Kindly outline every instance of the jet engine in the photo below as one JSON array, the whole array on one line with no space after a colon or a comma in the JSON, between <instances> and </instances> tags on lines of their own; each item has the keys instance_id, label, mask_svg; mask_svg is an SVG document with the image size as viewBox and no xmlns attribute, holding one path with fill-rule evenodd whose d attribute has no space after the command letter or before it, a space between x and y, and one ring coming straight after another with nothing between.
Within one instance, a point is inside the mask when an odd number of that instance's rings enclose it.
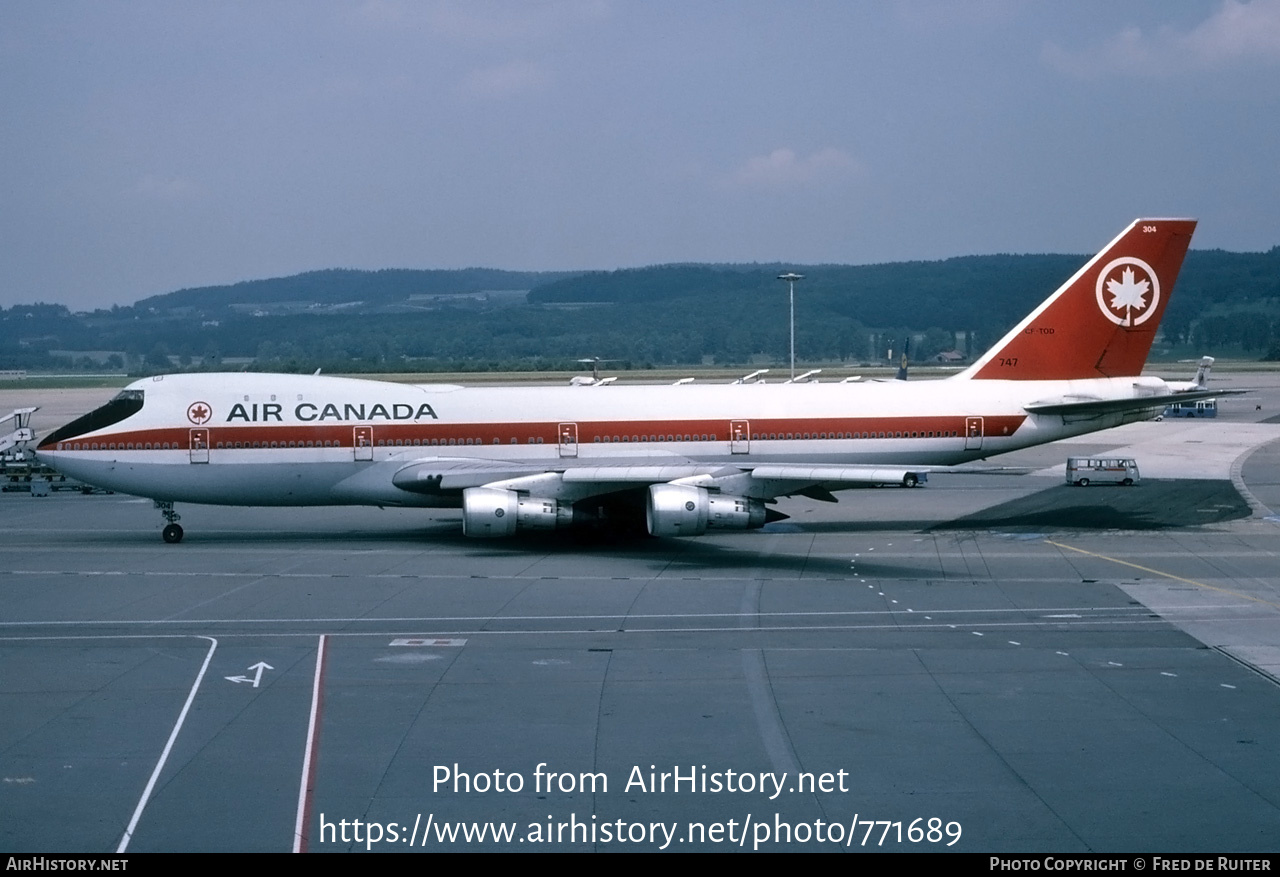
<instances>
[{"instance_id":1,"label":"jet engine","mask_svg":"<svg viewBox=\"0 0 1280 877\"><path fill-rule=\"evenodd\" d=\"M714 494L704 488L674 484L656 484L649 487L646 509L646 521L649 533L655 536L692 536L704 534L709 528L724 529L749 529L762 527L770 518L762 501L745 497Z\"/></svg>"},{"instance_id":2,"label":"jet engine","mask_svg":"<svg viewBox=\"0 0 1280 877\"><path fill-rule=\"evenodd\" d=\"M518 530L550 530L570 526L573 522L573 507L561 504L557 500L521 495L514 491L493 488L477 487L464 490L462 505L464 535L481 538L510 536Z\"/></svg>"}]
</instances>

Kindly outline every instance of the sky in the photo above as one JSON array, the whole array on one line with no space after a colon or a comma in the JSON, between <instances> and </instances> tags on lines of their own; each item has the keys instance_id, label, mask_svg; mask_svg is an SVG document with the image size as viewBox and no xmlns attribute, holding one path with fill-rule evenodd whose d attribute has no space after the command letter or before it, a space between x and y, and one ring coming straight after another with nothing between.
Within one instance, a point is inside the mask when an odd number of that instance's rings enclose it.
<instances>
[{"instance_id":1,"label":"sky","mask_svg":"<svg viewBox=\"0 0 1280 877\"><path fill-rule=\"evenodd\" d=\"M1093 253L1139 216L1193 216L1201 221L1192 247L1260 252L1280 242L1280 0L1081 0L1069 3L930 0L519 0L304 0L189 2L0 0L0 307L45 300L91 310L177 289L335 268L609 269L675 262L873 263L987 253Z\"/></svg>"}]
</instances>

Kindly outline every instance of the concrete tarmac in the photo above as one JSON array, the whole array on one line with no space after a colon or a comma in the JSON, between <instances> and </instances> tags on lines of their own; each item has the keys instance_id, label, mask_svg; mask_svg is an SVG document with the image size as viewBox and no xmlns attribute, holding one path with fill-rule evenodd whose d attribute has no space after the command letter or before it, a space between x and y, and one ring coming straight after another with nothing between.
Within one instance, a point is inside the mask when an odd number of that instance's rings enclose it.
<instances>
[{"instance_id":1,"label":"concrete tarmac","mask_svg":"<svg viewBox=\"0 0 1280 877\"><path fill-rule=\"evenodd\" d=\"M1280 381L1256 375L1222 383L1265 387L1255 396L1224 400L1218 421L1145 423L992 460L981 473L932 476L927 488L845 491L838 505L783 500L792 518L761 530L684 540L537 538L485 543L461 537L458 512L361 509L235 509L181 506L186 540L166 546L151 502L120 495L0 495L0 849L6 852L315 851L961 850L971 852L1275 852L1280 845L1280 535L1280 425L1262 422L1280 408ZM1066 487L1059 470L1066 454L1118 451L1149 460L1156 476L1135 487Z\"/></svg>"}]
</instances>

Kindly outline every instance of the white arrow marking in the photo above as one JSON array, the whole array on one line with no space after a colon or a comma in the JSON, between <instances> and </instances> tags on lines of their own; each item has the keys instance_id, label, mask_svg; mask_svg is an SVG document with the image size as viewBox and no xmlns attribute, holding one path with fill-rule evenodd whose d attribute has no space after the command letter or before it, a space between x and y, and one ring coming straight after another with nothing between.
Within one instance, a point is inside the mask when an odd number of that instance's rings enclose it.
<instances>
[{"instance_id":1,"label":"white arrow marking","mask_svg":"<svg viewBox=\"0 0 1280 877\"><path fill-rule=\"evenodd\" d=\"M235 683L251 682L254 689L258 688L264 671L274 669L272 666L264 662L260 662L251 666L247 669L257 671L253 677L243 676L229 676L224 678Z\"/></svg>"}]
</instances>

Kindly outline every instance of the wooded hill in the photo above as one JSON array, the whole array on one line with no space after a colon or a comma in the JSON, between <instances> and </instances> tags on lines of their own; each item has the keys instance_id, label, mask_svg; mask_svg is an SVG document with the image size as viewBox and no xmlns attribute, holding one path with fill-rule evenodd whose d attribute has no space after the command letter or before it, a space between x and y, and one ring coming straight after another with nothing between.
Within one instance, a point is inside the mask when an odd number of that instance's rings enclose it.
<instances>
[{"instance_id":1,"label":"wooded hill","mask_svg":"<svg viewBox=\"0 0 1280 877\"><path fill-rule=\"evenodd\" d=\"M777 274L794 270L806 275L796 288L797 357L804 363L878 362L910 336L916 362L951 347L969 356L981 352L1086 262L1087 255L996 255L877 265L671 265L606 272L531 273L476 269L457 271L316 271L290 277L178 291L109 310L77 315L58 305L16 306L0 313L0 369L127 367L134 371L189 367L220 368L231 357L261 369L352 371L571 368L578 357L598 356L618 361L612 368L707 362L745 364L786 361L788 346L787 293ZM1280 246L1265 253L1190 252L1164 319L1156 356L1280 354Z\"/></svg>"},{"instance_id":2,"label":"wooded hill","mask_svg":"<svg viewBox=\"0 0 1280 877\"><path fill-rule=\"evenodd\" d=\"M335 269L308 272L283 278L244 281L236 284L186 289L142 299L134 308L166 310L189 308L208 314L235 305L264 306L287 302L323 305L336 305L359 302L368 310L403 304L424 297L457 296L494 291L527 291L536 286L570 276L574 272L518 272L481 268L469 268L457 270L386 269L374 271Z\"/></svg>"}]
</instances>

